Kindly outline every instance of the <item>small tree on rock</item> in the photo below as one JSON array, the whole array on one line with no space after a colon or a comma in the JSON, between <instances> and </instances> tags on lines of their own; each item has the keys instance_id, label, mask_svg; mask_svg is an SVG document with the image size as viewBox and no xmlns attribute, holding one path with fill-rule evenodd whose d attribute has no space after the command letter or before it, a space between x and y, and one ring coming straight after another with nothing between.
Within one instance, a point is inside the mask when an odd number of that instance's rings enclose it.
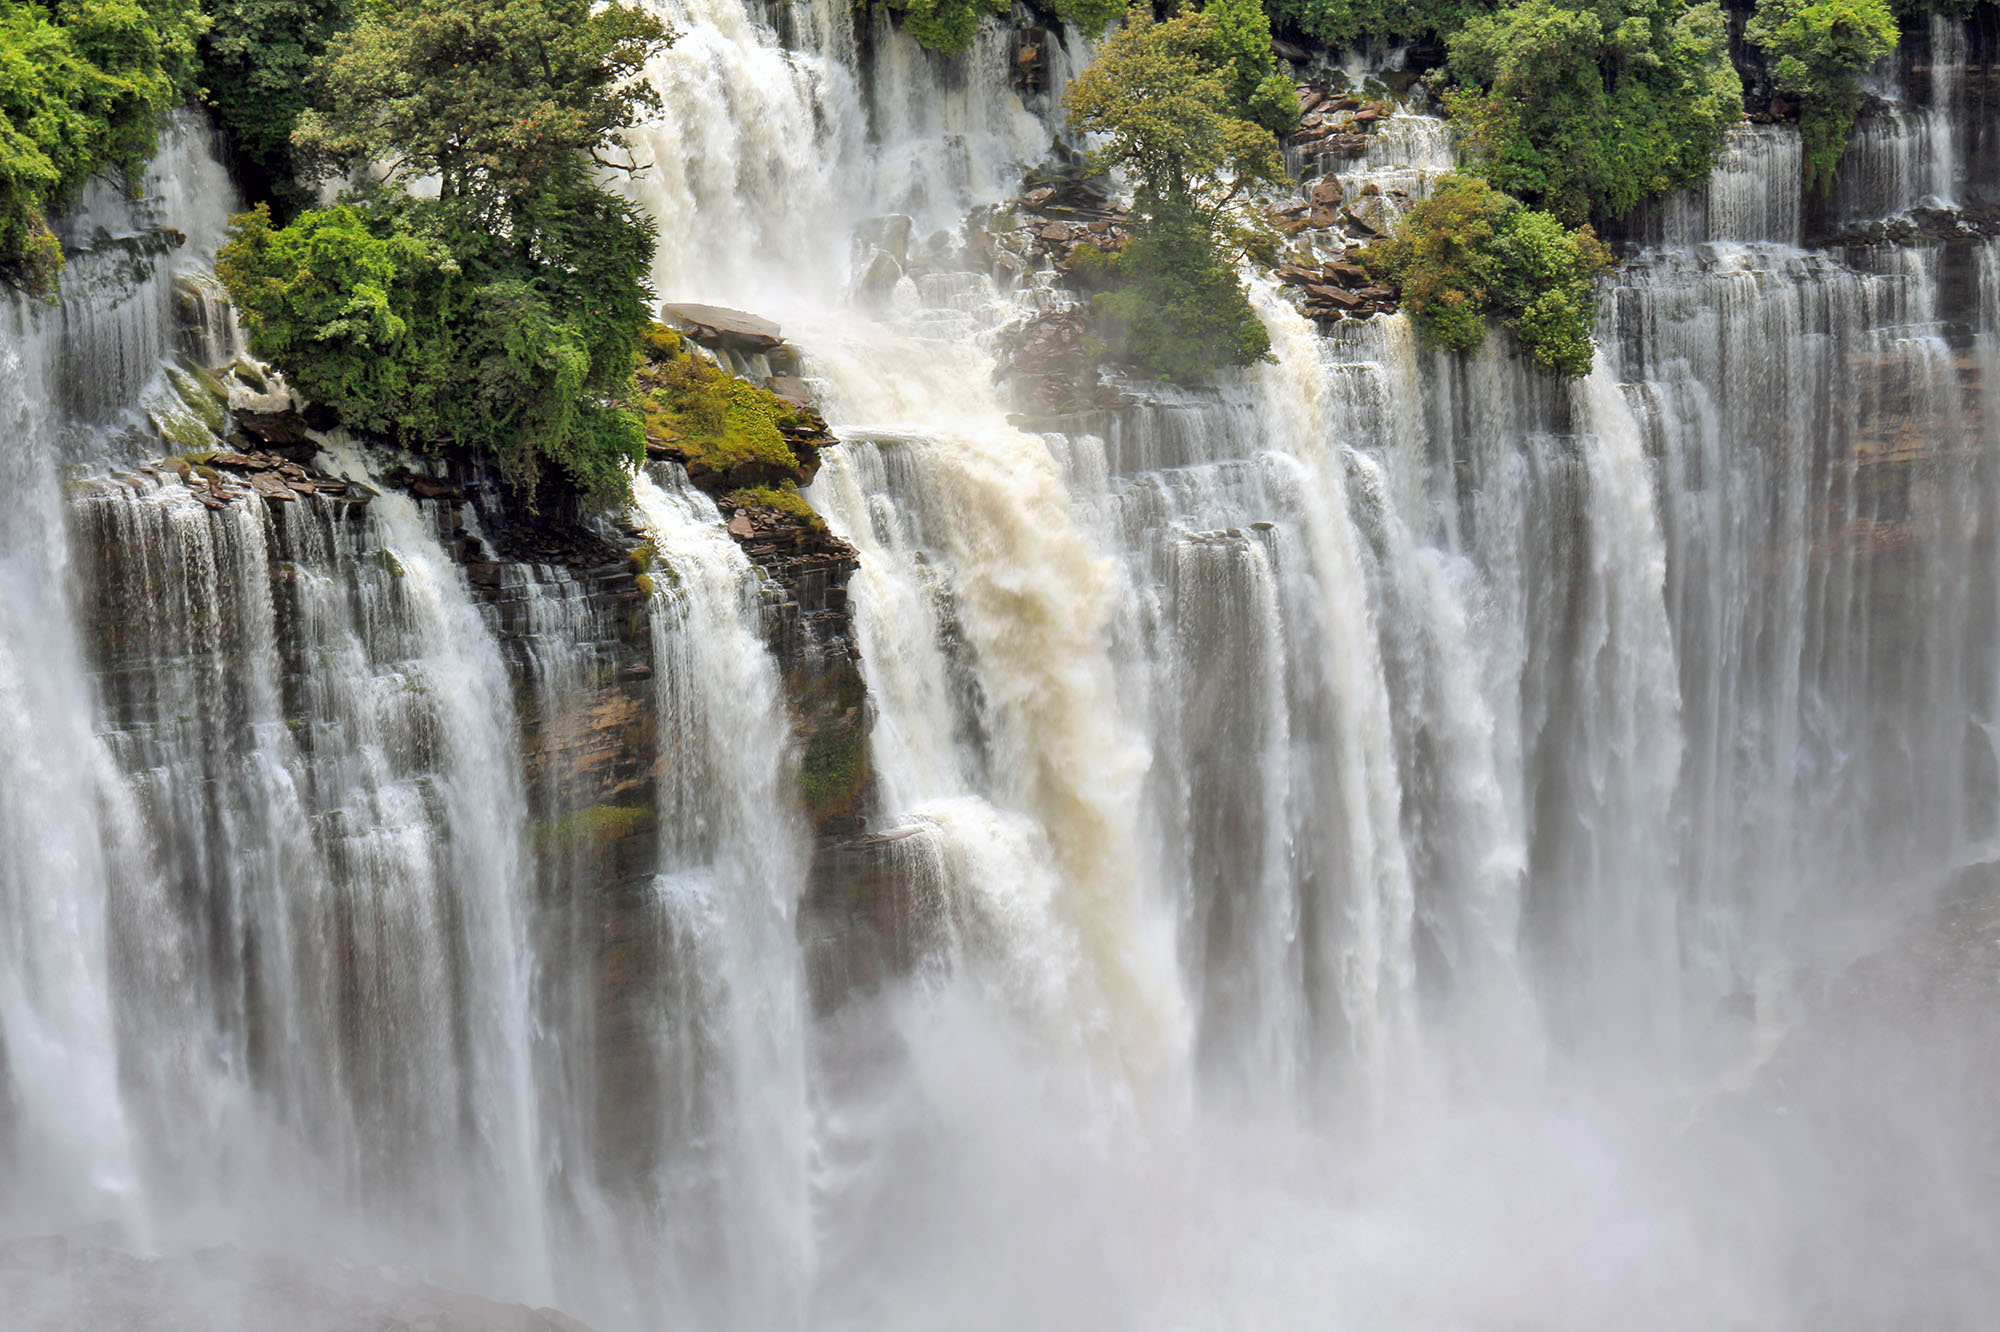
<instances>
[{"instance_id":1,"label":"small tree on rock","mask_svg":"<svg viewBox=\"0 0 2000 1332\"><path fill-rule=\"evenodd\" d=\"M1246 252L1268 258L1276 243L1267 226L1246 205L1255 186L1284 179L1282 154L1271 126L1253 120L1253 106L1281 103L1272 90L1268 19L1239 0L1218 0L1206 11L1187 10L1155 22L1147 5L1138 3L1067 96L1070 123L1078 130L1104 136L1090 163L1095 170L1124 170L1136 190L1134 236L1125 253L1102 264L1121 285L1099 302L1114 321L1126 357L1171 380L1201 379L1224 365L1247 365L1268 353L1268 338L1233 267ZM1284 116L1269 112L1267 119L1282 125Z\"/></svg>"}]
</instances>

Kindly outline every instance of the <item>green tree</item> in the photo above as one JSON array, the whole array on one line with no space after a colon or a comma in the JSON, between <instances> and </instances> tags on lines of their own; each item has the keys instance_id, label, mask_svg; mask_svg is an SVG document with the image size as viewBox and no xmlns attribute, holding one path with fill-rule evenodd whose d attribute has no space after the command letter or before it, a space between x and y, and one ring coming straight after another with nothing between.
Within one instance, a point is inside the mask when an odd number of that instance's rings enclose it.
<instances>
[{"instance_id":1,"label":"green tree","mask_svg":"<svg viewBox=\"0 0 2000 1332\"><path fill-rule=\"evenodd\" d=\"M1373 278L1393 284L1426 341L1449 350L1469 353L1484 343L1488 315L1500 319L1543 371L1572 376L1587 374L1592 363L1596 306L1592 280L1611 266L1611 254L1587 226L1569 230L1550 214L1529 209L1479 178L1454 174L1435 181L1431 194L1402 217L1392 235L1364 251L1363 261Z\"/></svg>"},{"instance_id":2,"label":"green tree","mask_svg":"<svg viewBox=\"0 0 2000 1332\"><path fill-rule=\"evenodd\" d=\"M1092 158L1093 170L1123 169L1135 185L1135 223L1126 252L1104 265L1123 285L1100 301L1100 307L1118 323L1125 354L1147 370L1175 379L1198 379L1222 365L1250 363L1268 352L1268 338L1232 270L1238 255L1270 253L1274 238L1245 204L1254 186L1284 178L1282 154L1272 130L1247 118L1242 90L1260 87L1270 67L1238 67L1243 37L1228 26L1240 10L1183 11L1157 22L1143 3L1133 5L1124 28L1107 39L1092 66L1073 84L1067 99L1071 127L1105 138Z\"/></svg>"},{"instance_id":3,"label":"green tree","mask_svg":"<svg viewBox=\"0 0 2000 1332\"><path fill-rule=\"evenodd\" d=\"M1202 12L1207 33L1204 59L1223 73L1237 116L1281 135L1293 130L1301 116L1297 90L1288 77L1277 71L1269 19L1260 0L1209 0Z\"/></svg>"},{"instance_id":4,"label":"green tree","mask_svg":"<svg viewBox=\"0 0 2000 1332\"><path fill-rule=\"evenodd\" d=\"M639 75L648 57L670 39L664 25L642 10L584 0L415 0L401 4L372 3L353 26L333 39L313 78L316 106L300 117L294 143L321 175L373 164L394 184L435 175L444 199L467 199L499 216L517 201L585 180L624 130L660 108L659 96Z\"/></svg>"},{"instance_id":5,"label":"green tree","mask_svg":"<svg viewBox=\"0 0 2000 1332\"><path fill-rule=\"evenodd\" d=\"M349 0L206 0L211 25L201 44L202 76L208 102L240 159L256 173L255 189L277 202L281 215L288 215L309 202L310 194L300 183L290 137L307 106L306 81L333 35L348 22Z\"/></svg>"},{"instance_id":6,"label":"green tree","mask_svg":"<svg viewBox=\"0 0 2000 1332\"><path fill-rule=\"evenodd\" d=\"M109 169L135 177L151 154L160 122L188 90L201 18L194 0L61 0L52 4L0 0L0 278L36 294L52 295L64 258L45 218L88 179Z\"/></svg>"},{"instance_id":7,"label":"green tree","mask_svg":"<svg viewBox=\"0 0 2000 1332\"><path fill-rule=\"evenodd\" d=\"M1395 40L1450 33L1468 17L1489 7L1486 0L1269 0L1268 8L1273 19L1296 32L1331 47L1350 47L1366 39Z\"/></svg>"},{"instance_id":8,"label":"green tree","mask_svg":"<svg viewBox=\"0 0 2000 1332\"><path fill-rule=\"evenodd\" d=\"M1606 0L1595 7L1566 0L1516 0L1490 14L1474 16L1449 38L1450 72L1457 85L1445 98L1473 164L1497 185L1574 224L1592 216L1617 218L1649 195L1706 181L1726 128L1741 117L1741 83L1728 58L1726 20L1712 0Z\"/></svg>"},{"instance_id":9,"label":"green tree","mask_svg":"<svg viewBox=\"0 0 2000 1332\"><path fill-rule=\"evenodd\" d=\"M628 494L630 467L643 457L643 426L631 407L639 346L646 328L652 229L636 208L597 187L592 170L621 130L658 101L634 76L667 34L645 14L582 0L421 0L398 6L372 2L358 25L332 42L312 81L323 103L300 119L294 142L322 171L344 164L387 167L383 177L343 205L307 211L280 229L264 209L243 217L217 265L258 347L310 397L334 407L348 423L424 447L449 442L489 453L517 491L532 499L545 479L560 478L592 504L612 504ZM439 180L437 197L413 198L403 186L421 175Z\"/></svg>"},{"instance_id":10,"label":"green tree","mask_svg":"<svg viewBox=\"0 0 2000 1332\"><path fill-rule=\"evenodd\" d=\"M1761 0L1745 28L1745 38L1773 59L1772 78L1778 91L1799 99L1809 187L1822 188L1830 182L1864 98L1859 79L1869 68L1895 48L1900 35L1895 16L1886 0Z\"/></svg>"}]
</instances>

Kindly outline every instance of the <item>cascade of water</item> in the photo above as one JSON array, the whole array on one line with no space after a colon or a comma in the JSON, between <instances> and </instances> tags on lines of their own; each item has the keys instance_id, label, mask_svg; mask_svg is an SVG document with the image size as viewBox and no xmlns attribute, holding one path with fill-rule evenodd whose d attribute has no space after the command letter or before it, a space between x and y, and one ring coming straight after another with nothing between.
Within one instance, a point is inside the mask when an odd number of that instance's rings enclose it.
<instances>
[{"instance_id":1,"label":"cascade of water","mask_svg":"<svg viewBox=\"0 0 2000 1332\"><path fill-rule=\"evenodd\" d=\"M1927 104L1913 105L1905 101L1898 77L1898 55L1891 52L1864 81L1881 103L1858 120L1836 171L1830 194L1830 214L1840 222L1858 222L1894 214L1916 206L1952 207L1958 200L1962 173L1955 114L1964 77L1967 47L1963 20L1936 13L1930 18Z\"/></svg>"},{"instance_id":2,"label":"cascade of water","mask_svg":"<svg viewBox=\"0 0 2000 1332\"><path fill-rule=\"evenodd\" d=\"M664 869L653 889L653 918L669 943L662 983L677 990L651 1012L661 1088L675 1101L650 1187L653 1223L680 1264L662 1279L679 1287L670 1298L706 1311L706 1322L744 1328L800 1327L814 1268L807 1168L812 1139L807 1103L804 993L793 924L805 867L803 829L789 789L789 733L774 664L760 632L758 576L720 524L715 507L677 473L635 482L637 508L658 554L652 610L660 744L659 809Z\"/></svg>"},{"instance_id":3,"label":"cascade of water","mask_svg":"<svg viewBox=\"0 0 2000 1332\"><path fill-rule=\"evenodd\" d=\"M735 301L783 317L842 436L809 494L862 557L851 589L872 697L881 827L936 966L816 1028L809 1020L796 917L809 859L764 588L708 500L671 472L636 482L648 538L660 874L613 884L565 853L565 794L522 772L518 685L540 733L575 730L605 630L567 572L510 572L475 599L421 506L399 496L205 508L171 483L119 476L73 499L81 595L71 608L58 472L64 424L129 406L168 347L164 281L121 286L84 260L70 313L0 344L0 416L24 443L0 469L0 1003L9 1225L123 1224L130 1243L244 1238L453 1265L488 1287L570 1306L610 1326L1282 1324L1789 1325L1797 1308L1765 1244L1734 1246L1718 1168L1681 1129L1683 1084L1664 1072L1745 991L1758 1021L1877 892L1992 855L2000 580L1990 567L2000 250L1939 247L1840 261L1799 251L1797 135L1770 127L1734 131L1715 178L1609 286L1598 370L1569 387L1534 373L1500 335L1470 358L1426 352L1400 315L1316 331L1260 284L1275 359L1207 391L1162 388L1056 435L1017 430L993 390L992 333L1050 293L953 270L953 225L1049 143L1048 106L1009 87L1010 38L990 24L966 57L924 55L878 11L863 43L845 5L789 5L790 50L739 0L659 0L683 36L651 69L673 113L635 133L636 195L661 222L661 294ZM1907 116L1938 159L1963 59L1939 31L1931 107L1876 118L1840 208L1899 208L1954 184L1894 127ZM1451 154L1441 121L1394 116L1346 182L1417 197ZM867 318L846 304L857 227L899 279ZM1057 84L1085 46L1053 47Z\"/></svg>"},{"instance_id":4,"label":"cascade of water","mask_svg":"<svg viewBox=\"0 0 2000 1332\"><path fill-rule=\"evenodd\" d=\"M1135 1073L1155 1070L1178 1037L1174 989L1148 950L1135 803L1141 760L1126 729L1106 654L1113 587L1108 567L1073 521L1059 465L1047 442L1012 429L987 391L992 365L975 345L894 340L815 351L813 365L836 396L832 408L847 419L890 422L916 417L928 427L917 435L857 428L813 490L836 528L863 550L866 593L857 605L865 657L879 662L883 778L905 814L974 793L1039 822L1068 888L1051 906L1081 943L1088 969L1070 983L1083 1001L1071 1018L1086 1039L1118 1054ZM899 483L891 505L876 490L892 474Z\"/></svg>"},{"instance_id":5,"label":"cascade of water","mask_svg":"<svg viewBox=\"0 0 2000 1332\"><path fill-rule=\"evenodd\" d=\"M77 507L100 665L107 745L129 780L162 881L148 895L112 893L122 1007L127 1082L151 1129L147 1162L158 1216L302 1237L334 1225L367 1250L402 1235L434 1252L469 1214L493 1217L491 1228L467 1227L449 1247L454 1264L532 1299L549 1290L529 1056L526 947L520 839L526 822L507 681L496 649L457 571L410 500L384 494L360 518L319 499L276 508L246 501L213 514L185 491L103 487Z\"/></svg>"}]
</instances>

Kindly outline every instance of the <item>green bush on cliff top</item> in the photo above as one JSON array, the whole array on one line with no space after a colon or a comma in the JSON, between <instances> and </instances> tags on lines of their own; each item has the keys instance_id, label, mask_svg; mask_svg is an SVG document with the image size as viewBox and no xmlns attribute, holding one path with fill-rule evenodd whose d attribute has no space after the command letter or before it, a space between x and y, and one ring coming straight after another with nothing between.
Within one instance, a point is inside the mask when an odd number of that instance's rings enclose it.
<instances>
[{"instance_id":1,"label":"green bush on cliff top","mask_svg":"<svg viewBox=\"0 0 2000 1332\"><path fill-rule=\"evenodd\" d=\"M1777 91L1799 99L1809 185L1823 187L1831 179L1863 101L1860 78L1875 62L1895 48L1900 34L1895 16L1886 0L1761 0L1745 28L1746 40L1763 49L1774 62L1772 75Z\"/></svg>"},{"instance_id":2,"label":"green bush on cliff top","mask_svg":"<svg viewBox=\"0 0 2000 1332\"><path fill-rule=\"evenodd\" d=\"M195 40L203 24L195 0L61 0L53 4L0 0L0 279L37 295L52 295L64 262L46 217L90 178L110 168L135 176L151 155L161 119L191 88Z\"/></svg>"},{"instance_id":3,"label":"green bush on cliff top","mask_svg":"<svg viewBox=\"0 0 2000 1332\"><path fill-rule=\"evenodd\" d=\"M1572 377L1589 373L1596 316L1593 278L1611 265L1611 254L1587 226L1570 230L1547 213L1531 210L1477 178L1452 174L1435 182L1431 196L1414 206L1399 222L1391 237L1364 250L1363 261L1372 276L1395 285L1425 341L1458 352L1474 351L1485 341L1487 316L1497 317L1543 370Z\"/></svg>"},{"instance_id":4,"label":"green bush on cliff top","mask_svg":"<svg viewBox=\"0 0 2000 1332\"><path fill-rule=\"evenodd\" d=\"M1247 202L1254 188L1284 178L1283 159L1274 131L1296 118L1296 99L1287 106L1270 96L1274 71L1267 20L1256 7L1239 0L1214 0L1206 11L1184 10L1156 23L1144 3L1133 5L1125 27L1104 42L1093 65L1071 88L1067 99L1071 128L1103 136L1091 165L1098 170L1122 169L1136 186L1132 235L1122 254L1097 260L1095 267L1116 285L1096 305L1108 317L1107 340L1116 355L1150 373L1181 381L1203 380L1220 367L1251 364L1266 354L1270 342L1235 271L1240 255L1270 256L1273 238Z\"/></svg>"},{"instance_id":5,"label":"green bush on cliff top","mask_svg":"<svg viewBox=\"0 0 2000 1332\"><path fill-rule=\"evenodd\" d=\"M1449 37L1450 73L1456 85L1445 98L1472 165L1498 187L1572 224L1596 217L1619 218L1648 195L1705 182L1727 126L1742 118L1741 83L1727 53L1727 22L1716 3L1681 0L1610 0L1599 6L1567 0L1516 0L1490 14L1474 16Z\"/></svg>"}]
</instances>

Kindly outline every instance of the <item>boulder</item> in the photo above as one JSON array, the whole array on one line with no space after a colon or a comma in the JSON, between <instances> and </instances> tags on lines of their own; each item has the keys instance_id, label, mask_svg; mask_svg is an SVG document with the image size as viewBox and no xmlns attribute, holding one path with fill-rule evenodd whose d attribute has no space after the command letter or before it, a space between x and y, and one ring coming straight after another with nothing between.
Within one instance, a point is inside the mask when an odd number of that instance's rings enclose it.
<instances>
[{"instance_id":1,"label":"boulder","mask_svg":"<svg viewBox=\"0 0 2000 1332\"><path fill-rule=\"evenodd\" d=\"M1362 298L1357 294L1336 287L1314 284L1306 287L1307 294L1317 300L1348 310L1354 309L1361 304Z\"/></svg>"},{"instance_id":2,"label":"boulder","mask_svg":"<svg viewBox=\"0 0 2000 1332\"><path fill-rule=\"evenodd\" d=\"M889 299L903 275L903 267L886 251L877 250L858 282L858 292L872 302L881 303Z\"/></svg>"},{"instance_id":3,"label":"boulder","mask_svg":"<svg viewBox=\"0 0 2000 1332\"><path fill-rule=\"evenodd\" d=\"M294 411L267 412L247 410L241 410L235 413L238 426L248 434L268 445L287 447L306 443L308 428L304 418Z\"/></svg>"},{"instance_id":4,"label":"boulder","mask_svg":"<svg viewBox=\"0 0 2000 1332\"><path fill-rule=\"evenodd\" d=\"M904 214L889 214L863 220L856 228L855 237L859 244L884 251L900 265L908 263L909 251L913 228L912 218Z\"/></svg>"},{"instance_id":5,"label":"boulder","mask_svg":"<svg viewBox=\"0 0 2000 1332\"><path fill-rule=\"evenodd\" d=\"M811 390L804 380L792 375L777 375L770 380L767 386L773 394L788 403L803 408L810 408L812 401Z\"/></svg>"},{"instance_id":6,"label":"boulder","mask_svg":"<svg viewBox=\"0 0 2000 1332\"><path fill-rule=\"evenodd\" d=\"M779 325L757 316L728 308L696 303L665 303L661 309L662 320L683 329L699 343L750 352L765 352L780 346L783 342Z\"/></svg>"},{"instance_id":7,"label":"boulder","mask_svg":"<svg viewBox=\"0 0 2000 1332\"><path fill-rule=\"evenodd\" d=\"M1328 175L1313 183L1309 196L1312 204L1317 207L1337 207L1344 199L1344 188L1337 177Z\"/></svg>"},{"instance_id":8,"label":"boulder","mask_svg":"<svg viewBox=\"0 0 2000 1332\"><path fill-rule=\"evenodd\" d=\"M1342 213L1348 222L1358 229L1375 236L1386 236L1393 230L1394 220L1389 206L1380 196L1369 196L1354 200L1342 209Z\"/></svg>"},{"instance_id":9,"label":"boulder","mask_svg":"<svg viewBox=\"0 0 2000 1332\"><path fill-rule=\"evenodd\" d=\"M273 474L266 472L252 473L248 478L252 491L268 500L289 502L295 498L293 490L284 480Z\"/></svg>"}]
</instances>

